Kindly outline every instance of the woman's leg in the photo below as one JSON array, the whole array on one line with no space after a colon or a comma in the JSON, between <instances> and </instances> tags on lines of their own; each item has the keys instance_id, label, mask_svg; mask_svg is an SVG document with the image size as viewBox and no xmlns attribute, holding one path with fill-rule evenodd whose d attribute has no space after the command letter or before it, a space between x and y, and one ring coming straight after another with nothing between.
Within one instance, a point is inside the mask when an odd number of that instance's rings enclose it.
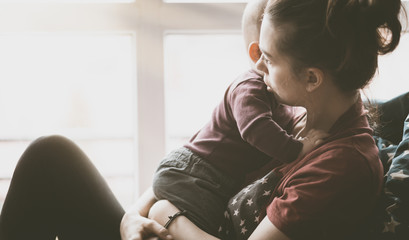
<instances>
[{"instance_id":1,"label":"woman's leg","mask_svg":"<svg viewBox=\"0 0 409 240\"><path fill-rule=\"evenodd\" d=\"M0 240L19 239L54 239L57 235L60 240L73 239L77 240L86 239L120 239L119 227L124 211L102 177L84 153L72 142L64 137L55 136L41 138L33 142L23 154L16 167L11 183L0 217Z\"/></svg>"}]
</instances>

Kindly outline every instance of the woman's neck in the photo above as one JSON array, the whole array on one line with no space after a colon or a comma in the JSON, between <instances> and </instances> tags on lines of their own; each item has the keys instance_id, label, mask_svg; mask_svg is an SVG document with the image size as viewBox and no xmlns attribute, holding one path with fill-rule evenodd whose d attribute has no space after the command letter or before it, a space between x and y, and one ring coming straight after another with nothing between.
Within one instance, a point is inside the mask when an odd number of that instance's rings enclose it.
<instances>
[{"instance_id":1,"label":"woman's neck","mask_svg":"<svg viewBox=\"0 0 409 240\"><path fill-rule=\"evenodd\" d=\"M322 97L314 98L314 101L309 101L306 105L307 113L304 128L300 134L302 136L311 129L318 129L323 131L328 132L337 120L357 101L360 96L359 91L348 94L337 92L328 92Z\"/></svg>"}]
</instances>

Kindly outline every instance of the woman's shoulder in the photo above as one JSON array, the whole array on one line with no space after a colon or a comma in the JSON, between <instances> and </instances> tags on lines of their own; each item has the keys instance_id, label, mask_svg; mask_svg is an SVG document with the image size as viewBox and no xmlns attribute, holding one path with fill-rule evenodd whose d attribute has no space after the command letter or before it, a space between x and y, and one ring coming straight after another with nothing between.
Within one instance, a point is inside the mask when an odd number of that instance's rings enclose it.
<instances>
[{"instance_id":1,"label":"woman's shoulder","mask_svg":"<svg viewBox=\"0 0 409 240\"><path fill-rule=\"evenodd\" d=\"M378 149L373 138L370 134L366 133L361 133L332 140L321 145L321 146L314 150L312 156L309 158L314 162L318 162L335 161L339 162L339 165L346 165L350 166L359 165L372 164L379 165Z\"/></svg>"},{"instance_id":2,"label":"woman's shoulder","mask_svg":"<svg viewBox=\"0 0 409 240\"><path fill-rule=\"evenodd\" d=\"M299 231L300 222L306 225L305 231L310 232L309 228L319 231L318 227L325 224L327 229L337 228L337 225L352 225L363 220L365 214L371 209L376 198L379 194L382 184L382 166L377 156L377 152L373 147L370 140L371 136L355 135L350 137L336 140L326 143L309 154L285 173L276 193L276 199L270 205L267 212L274 224L287 232ZM367 146L367 152L361 151ZM295 220L290 216L298 216ZM285 213L291 210L291 214ZM348 223L343 221L348 219Z\"/></svg>"},{"instance_id":3,"label":"woman's shoulder","mask_svg":"<svg viewBox=\"0 0 409 240\"><path fill-rule=\"evenodd\" d=\"M378 150L372 137L368 134L362 133L364 134L355 135L335 140L325 144L313 151L306 161L305 165L299 170L304 171L311 171L311 169L328 174L330 178L343 180L342 179L347 178L352 181L362 181L362 184L374 183L377 189L382 180L383 172L383 167L378 155Z\"/></svg>"}]
</instances>

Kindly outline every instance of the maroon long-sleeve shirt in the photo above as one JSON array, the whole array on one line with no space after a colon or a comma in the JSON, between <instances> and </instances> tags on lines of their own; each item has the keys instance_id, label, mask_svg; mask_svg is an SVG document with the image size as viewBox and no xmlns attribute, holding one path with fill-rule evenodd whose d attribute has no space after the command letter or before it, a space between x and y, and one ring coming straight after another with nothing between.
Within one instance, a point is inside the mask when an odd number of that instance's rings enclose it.
<instances>
[{"instance_id":1,"label":"maroon long-sleeve shirt","mask_svg":"<svg viewBox=\"0 0 409 240\"><path fill-rule=\"evenodd\" d=\"M223 99L219 105L215 108L211 120L199 131L195 134L185 146L192 151L204 158L217 168L234 178L242 181L247 174L257 169L271 160L283 162L290 162L296 159L302 148L302 143L296 140L285 131L292 126L294 114L294 109L288 106L279 104L275 99L272 93L268 92L261 76L251 69L239 76L229 87L226 91Z\"/></svg>"}]
</instances>

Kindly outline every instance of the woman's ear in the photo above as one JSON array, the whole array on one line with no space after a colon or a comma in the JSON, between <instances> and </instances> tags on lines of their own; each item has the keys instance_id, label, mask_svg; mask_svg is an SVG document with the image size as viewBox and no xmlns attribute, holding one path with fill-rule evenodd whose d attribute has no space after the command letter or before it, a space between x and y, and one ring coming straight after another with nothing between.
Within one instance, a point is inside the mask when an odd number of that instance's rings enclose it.
<instances>
[{"instance_id":1,"label":"woman's ear","mask_svg":"<svg viewBox=\"0 0 409 240\"><path fill-rule=\"evenodd\" d=\"M261 56L261 52L259 48L258 42L251 42L248 49L248 53L251 60L255 63L259 60Z\"/></svg>"},{"instance_id":2,"label":"woman's ear","mask_svg":"<svg viewBox=\"0 0 409 240\"><path fill-rule=\"evenodd\" d=\"M307 68L306 71L306 89L308 92L312 92L319 88L323 82L324 77L324 73L321 69L317 68Z\"/></svg>"}]
</instances>

